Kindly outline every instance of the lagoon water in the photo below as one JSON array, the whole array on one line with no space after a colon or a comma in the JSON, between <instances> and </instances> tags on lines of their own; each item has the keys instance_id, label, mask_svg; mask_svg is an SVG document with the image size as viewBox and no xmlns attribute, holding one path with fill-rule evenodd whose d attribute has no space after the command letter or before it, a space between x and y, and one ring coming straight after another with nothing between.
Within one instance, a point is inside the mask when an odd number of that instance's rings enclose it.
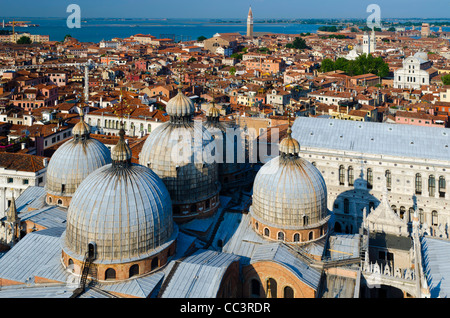
<instances>
[{"instance_id":1,"label":"lagoon water","mask_svg":"<svg viewBox=\"0 0 450 318\"><path fill-rule=\"evenodd\" d=\"M216 33L224 33L237 32L243 34L246 32L246 21L240 21L225 23L220 23L216 21L204 19L136 19L86 19L82 21L80 28L68 28L66 18L37 18L15 17L15 21L31 21L32 24L38 24L40 27L16 27L16 32L28 32L32 34L36 34L49 35L51 41L61 41L68 34L82 42L93 42L97 43L103 40L110 40L116 37L121 38L125 38L138 33L146 34L150 34L158 38L165 37L170 37L178 41L196 40L200 36L211 37ZM316 33L321 24L276 23L254 23L254 32L266 32L291 34L308 33ZM12 21L12 18L0 18L0 30L2 21ZM450 32L450 27L443 27L443 31ZM433 27L432 30L437 32L438 28Z\"/></svg>"},{"instance_id":2,"label":"lagoon water","mask_svg":"<svg viewBox=\"0 0 450 318\"><path fill-rule=\"evenodd\" d=\"M157 38L170 36L182 41L195 40L200 36L211 37L216 33L222 33L237 32L243 34L246 32L246 22L226 23L219 23L214 21L204 20L160 19L87 19L82 21L81 28L67 28L66 18L15 18L16 21L30 21L34 24L39 24L39 27L16 27L16 32L28 32L32 34L36 34L49 35L51 41L61 41L68 34L77 39L84 42L99 42L103 40L110 40L115 37L121 38L125 38L138 33L155 35ZM254 23L254 32L264 32L294 34L310 32L314 34L321 25L313 24L273 23ZM5 22L11 21L11 18L4 18ZM0 30L1 26L2 18L0 21Z\"/></svg>"}]
</instances>

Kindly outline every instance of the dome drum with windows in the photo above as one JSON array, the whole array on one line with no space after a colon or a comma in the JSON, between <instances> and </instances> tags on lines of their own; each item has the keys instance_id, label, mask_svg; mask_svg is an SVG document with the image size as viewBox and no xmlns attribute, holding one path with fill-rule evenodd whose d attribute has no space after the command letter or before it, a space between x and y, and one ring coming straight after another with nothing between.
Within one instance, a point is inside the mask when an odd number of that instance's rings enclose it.
<instances>
[{"instance_id":1,"label":"dome drum with windows","mask_svg":"<svg viewBox=\"0 0 450 318\"><path fill-rule=\"evenodd\" d=\"M178 94L169 101L166 108L167 113L170 117L169 121L157 127L148 137L139 156L139 164L151 168L163 181L169 192L172 200L174 220L180 223L184 223L196 218L204 218L212 216L219 208L219 198L220 184L218 180L218 164L215 159L215 141L206 128L200 123L194 123L192 117L194 113L194 104L191 99L185 96L179 86Z\"/></svg>"},{"instance_id":2,"label":"dome drum with windows","mask_svg":"<svg viewBox=\"0 0 450 318\"><path fill-rule=\"evenodd\" d=\"M66 142L56 150L52 156L46 171L46 189L47 195L46 199L48 204L52 205L57 204L65 207L69 206L71 199L80 183L91 173L97 169L107 164L111 163L110 152L108 148L101 142L90 137L90 127L84 120L84 116L81 111L81 119L72 129L73 138Z\"/></svg>"},{"instance_id":3,"label":"dome drum with windows","mask_svg":"<svg viewBox=\"0 0 450 318\"><path fill-rule=\"evenodd\" d=\"M252 204L250 211L252 227L259 234L269 239L284 241L290 243L302 243L314 241L325 236L328 230L328 221L330 217L327 206L327 188L323 177L317 168L308 161L299 156L300 148L298 141L292 138L290 126L286 138L282 140L279 146L280 150L280 155L270 160L258 171L254 182Z\"/></svg>"}]
</instances>

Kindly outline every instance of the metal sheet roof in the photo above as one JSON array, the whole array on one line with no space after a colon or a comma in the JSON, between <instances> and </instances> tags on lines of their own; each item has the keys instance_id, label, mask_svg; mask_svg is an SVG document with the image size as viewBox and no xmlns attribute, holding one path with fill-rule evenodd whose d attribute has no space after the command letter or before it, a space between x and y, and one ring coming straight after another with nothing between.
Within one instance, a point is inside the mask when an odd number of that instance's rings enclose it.
<instances>
[{"instance_id":1,"label":"metal sheet roof","mask_svg":"<svg viewBox=\"0 0 450 318\"><path fill-rule=\"evenodd\" d=\"M436 297L445 298L450 297L450 241L425 236L421 239L422 249L422 259L424 271L426 275L430 291L431 298L438 298Z\"/></svg>"},{"instance_id":2,"label":"metal sheet roof","mask_svg":"<svg viewBox=\"0 0 450 318\"><path fill-rule=\"evenodd\" d=\"M216 298L223 276L230 264L238 260L238 256L226 253L222 253L210 250L199 250L191 256L182 261L176 269L165 290L162 296L164 298Z\"/></svg>"},{"instance_id":3,"label":"metal sheet roof","mask_svg":"<svg viewBox=\"0 0 450 318\"><path fill-rule=\"evenodd\" d=\"M347 258L359 257L360 249L359 251L360 245L360 234L343 234L337 233L329 236L329 255L332 260L335 260Z\"/></svg>"},{"instance_id":4,"label":"metal sheet roof","mask_svg":"<svg viewBox=\"0 0 450 318\"><path fill-rule=\"evenodd\" d=\"M19 217L20 217L22 221L30 221L40 225L48 229L58 227L65 227L66 222L67 210L63 208L56 206L46 206L40 209L27 212L25 211L19 213Z\"/></svg>"},{"instance_id":5,"label":"metal sheet roof","mask_svg":"<svg viewBox=\"0 0 450 318\"><path fill-rule=\"evenodd\" d=\"M0 298L69 298L73 293L74 288L69 287L65 283L60 285L42 285L30 287L30 286L19 285L2 287L0 291Z\"/></svg>"},{"instance_id":6,"label":"metal sheet roof","mask_svg":"<svg viewBox=\"0 0 450 318\"><path fill-rule=\"evenodd\" d=\"M295 256L293 252L287 247L280 243L266 243L257 247L251 261L251 263L262 261L274 261L288 268L302 281L317 291L320 282L321 272L310 266L300 258Z\"/></svg>"},{"instance_id":7,"label":"metal sheet roof","mask_svg":"<svg viewBox=\"0 0 450 318\"><path fill-rule=\"evenodd\" d=\"M292 136L300 142L300 148L309 147L331 149L371 154L433 159L443 160L448 162L450 157L450 131L446 128L426 127L402 124L391 124L371 122L363 122L321 118L297 117L292 128Z\"/></svg>"},{"instance_id":8,"label":"metal sheet roof","mask_svg":"<svg viewBox=\"0 0 450 318\"><path fill-rule=\"evenodd\" d=\"M25 283L33 279L37 272L41 271L47 264L54 264L55 259L59 261L61 256L60 237L65 228L55 228L51 229L34 232L28 234L0 259L0 277L9 280Z\"/></svg>"},{"instance_id":9,"label":"metal sheet roof","mask_svg":"<svg viewBox=\"0 0 450 318\"><path fill-rule=\"evenodd\" d=\"M142 277L130 279L123 282L113 283L97 283L96 288L110 292L128 295L145 298L148 297L163 278L165 276L163 272L156 272L156 273Z\"/></svg>"},{"instance_id":10,"label":"metal sheet roof","mask_svg":"<svg viewBox=\"0 0 450 318\"><path fill-rule=\"evenodd\" d=\"M261 244L267 242L255 232L250 226L249 214L231 213L225 213L224 218L219 229L216 239L223 236L223 247L222 251L242 256L244 257L241 261L243 265L247 264L252 256L256 247Z\"/></svg>"},{"instance_id":11,"label":"metal sheet roof","mask_svg":"<svg viewBox=\"0 0 450 318\"><path fill-rule=\"evenodd\" d=\"M30 186L25 189L19 197L15 199L16 207L18 212L24 212L28 211L28 208L36 209L40 209L46 205L45 201L46 191L44 187L34 186Z\"/></svg>"}]
</instances>

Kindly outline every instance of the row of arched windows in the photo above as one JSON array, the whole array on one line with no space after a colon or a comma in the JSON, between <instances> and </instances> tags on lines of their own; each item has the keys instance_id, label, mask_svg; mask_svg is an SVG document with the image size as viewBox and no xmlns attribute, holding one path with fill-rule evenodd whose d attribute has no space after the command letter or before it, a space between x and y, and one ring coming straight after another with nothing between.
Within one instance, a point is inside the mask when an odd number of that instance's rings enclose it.
<instances>
[{"instance_id":1,"label":"row of arched windows","mask_svg":"<svg viewBox=\"0 0 450 318\"><path fill-rule=\"evenodd\" d=\"M278 290L277 285L278 285L276 280L272 278L269 278L266 282L266 291L267 289L266 296L268 295L269 288L270 290L270 297L273 298L278 298ZM261 285L259 280L257 279L252 279L251 282L251 296L254 297L261 297L260 293L261 291ZM283 293L282 296L284 298L294 298L294 292L293 288L289 286L286 286L282 288Z\"/></svg>"},{"instance_id":2,"label":"row of arched windows","mask_svg":"<svg viewBox=\"0 0 450 318\"><path fill-rule=\"evenodd\" d=\"M285 234L283 231L279 231L277 234L277 240L284 241L285 241ZM301 237L300 233L294 233L293 237L292 242L299 242L301 241ZM266 227L263 232L265 237L270 237L270 229ZM308 239L309 241L314 239L314 232L312 231L311 230L308 234ZM258 230L259 225L257 221L255 224L256 230ZM323 236L323 229L321 229L321 232Z\"/></svg>"},{"instance_id":3,"label":"row of arched windows","mask_svg":"<svg viewBox=\"0 0 450 318\"><path fill-rule=\"evenodd\" d=\"M120 121L118 120L106 120L105 119L103 128L114 129L120 129ZM141 123L139 125L139 131L144 131L144 125L145 124ZM151 131L151 124L147 124L147 132L150 133ZM97 127L101 128L101 121L99 118L97 121ZM131 130L134 130L135 125L133 124L135 123L131 122ZM127 127L127 122L124 122L124 127L123 127L126 131ZM88 119L88 124L91 125L91 118Z\"/></svg>"},{"instance_id":4,"label":"row of arched windows","mask_svg":"<svg viewBox=\"0 0 450 318\"><path fill-rule=\"evenodd\" d=\"M345 185L346 178L349 186L354 186L354 170L352 166L349 166L346 172L344 165L340 165L339 170L339 185ZM434 175L429 175L428 180L428 193L430 197L434 197L436 194L436 179ZM446 187L446 181L444 176L439 176L438 183L438 191L439 197L445 197ZM415 176L415 194L422 195L423 190L422 187L422 176L419 172ZM369 189L373 189L373 171L370 167L366 170L367 188ZM386 182L386 186L389 191L392 189L392 174L390 170L385 171Z\"/></svg>"},{"instance_id":5,"label":"row of arched windows","mask_svg":"<svg viewBox=\"0 0 450 318\"><path fill-rule=\"evenodd\" d=\"M105 271L105 280L115 280L116 278L116 270L112 268L107 268ZM133 264L129 269L128 278L131 278L140 274L139 269L140 269L138 264ZM153 270L157 268L159 264L158 257L156 257L152 259L151 264L151 270ZM74 264L72 259L68 259L68 265L71 266Z\"/></svg>"},{"instance_id":6,"label":"row of arched windows","mask_svg":"<svg viewBox=\"0 0 450 318\"><path fill-rule=\"evenodd\" d=\"M408 215L406 215L406 209L404 206L400 206L398 210L396 206L392 204L391 209L397 214L398 214L401 219L405 219L405 217L409 218L407 219L408 223L413 221L414 212L414 208L410 207L408 211ZM438 226L438 212L434 209L431 214L431 225L434 226ZM424 223L425 222L424 215L425 217L424 210L421 208L418 209L418 214L420 223Z\"/></svg>"}]
</instances>

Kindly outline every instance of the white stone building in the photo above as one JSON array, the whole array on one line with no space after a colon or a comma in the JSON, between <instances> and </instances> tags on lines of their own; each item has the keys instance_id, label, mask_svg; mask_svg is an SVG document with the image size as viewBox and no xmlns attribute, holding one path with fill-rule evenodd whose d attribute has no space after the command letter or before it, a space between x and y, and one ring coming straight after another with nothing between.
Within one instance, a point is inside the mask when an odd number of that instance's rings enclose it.
<instances>
[{"instance_id":1,"label":"white stone building","mask_svg":"<svg viewBox=\"0 0 450 318\"><path fill-rule=\"evenodd\" d=\"M414 55L404 59L402 68L395 70L394 75L394 88L417 89L424 85L430 85L430 75L429 70L431 66L431 61L427 60L427 53L416 53Z\"/></svg>"},{"instance_id":2,"label":"white stone building","mask_svg":"<svg viewBox=\"0 0 450 318\"><path fill-rule=\"evenodd\" d=\"M300 155L313 163L321 172L327 184L329 208L334 214L337 230L350 233L357 233L362 223L364 209L371 211L380 204L384 188L387 187L390 205L395 212L410 225L415 206L417 209L423 229L431 235L447 237L447 228L450 221L450 194L445 184L450 178L450 132L445 128L425 127L366 122L361 122L316 118L297 117L293 126L293 136L299 141L301 148Z\"/></svg>"},{"instance_id":3,"label":"white stone building","mask_svg":"<svg viewBox=\"0 0 450 318\"><path fill-rule=\"evenodd\" d=\"M8 153L4 152L0 154L0 218L4 217L6 212L13 197L17 198L24 190L30 186L43 186L45 183L45 178L48 161L48 158L26 154L14 153Z\"/></svg>"}]
</instances>

